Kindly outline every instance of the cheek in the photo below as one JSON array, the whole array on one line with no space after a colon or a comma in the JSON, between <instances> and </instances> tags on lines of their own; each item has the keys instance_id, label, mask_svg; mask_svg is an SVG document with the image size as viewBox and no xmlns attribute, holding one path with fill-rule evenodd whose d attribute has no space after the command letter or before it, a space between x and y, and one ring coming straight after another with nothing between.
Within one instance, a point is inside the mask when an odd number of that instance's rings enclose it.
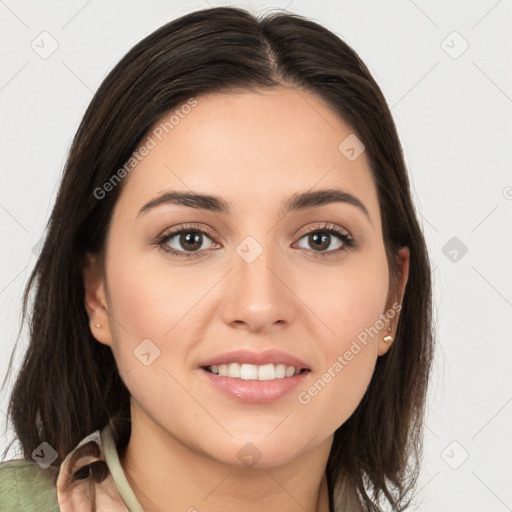
<instances>
[{"instance_id":1,"label":"cheek","mask_svg":"<svg viewBox=\"0 0 512 512\"><path fill-rule=\"evenodd\" d=\"M330 347L335 346L340 350L344 349L344 344L375 325L381 314L385 314L385 306L389 285L387 264L384 253L377 250L371 255L359 258L355 256L352 260L345 265L340 265L338 269L334 267L313 274L309 272L306 279L298 280L301 284L297 294L321 322L325 326L321 329L317 326L316 336L321 335L322 339L330 340Z\"/></svg>"},{"instance_id":2,"label":"cheek","mask_svg":"<svg viewBox=\"0 0 512 512\"><path fill-rule=\"evenodd\" d=\"M127 258L129 247L123 256L116 259L113 253L110 260L115 262L108 269L108 281L113 317L111 324L112 336L112 350L122 378L136 401L149 407L153 404L167 403L173 411L187 410L190 406L190 396L185 395L179 384L184 382L184 375L189 364L191 350L204 333L214 313L206 295L216 284L218 276L211 272L194 272L187 268L170 267L162 257L162 264L138 254Z\"/></svg>"},{"instance_id":3,"label":"cheek","mask_svg":"<svg viewBox=\"0 0 512 512\"><path fill-rule=\"evenodd\" d=\"M298 401L304 409L303 416L312 428L317 423L314 418L324 417L325 421L320 423L319 438L333 432L347 420L355 410L363 397L372 378L378 355L378 344L383 335L381 315L385 313L384 309L388 290L387 263L383 255L363 264L340 269L335 280L332 272L328 279L317 280L317 288L323 293L315 293L312 288L303 291L304 300L322 321L323 327L317 325L313 334L317 351L321 356L321 363L308 385L301 389L297 397Z\"/></svg>"},{"instance_id":4,"label":"cheek","mask_svg":"<svg viewBox=\"0 0 512 512\"><path fill-rule=\"evenodd\" d=\"M108 284L113 318L111 322L112 338L112 349L120 375L133 399L145 413L161 424L170 424L178 414L186 414L190 418L199 417L201 412L193 408L193 402L183 386L183 376L180 372L186 359L190 341L194 307L214 281L210 275L211 283L192 282L189 274L175 269L159 268L148 263L148 259L137 255L130 257L126 251L123 257L116 258L114 254L110 256L112 263L108 269Z\"/></svg>"},{"instance_id":5,"label":"cheek","mask_svg":"<svg viewBox=\"0 0 512 512\"><path fill-rule=\"evenodd\" d=\"M119 258L108 270L108 281L114 316L113 328L120 339L133 338L133 342L149 338L160 344L180 331L187 322L190 312L196 308L202 296L214 285L217 278L212 275L206 275L184 268L165 266L165 258L155 265L155 259L135 254L131 257Z\"/></svg>"},{"instance_id":6,"label":"cheek","mask_svg":"<svg viewBox=\"0 0 512 512\"><path fill-rule=\"evenodd\" d=\"M309 386L300 391L297 398L302 410L300 415L305 421L304 429L314 432L319 441L335 432L355 411L362 399L371 380L376 360L376 351L370 346L349 345L348 351L338 351L337 356L333 355L331 363L309 383Z\"/></svg>"},{"instance_id":7,"label":"cheek","mask_svg":"<svg viewBox=\"0 0 512 512\"><path fill-rule=\"evenodd\" d=\"M361 401L367 389L373 374L378 355L379 335L369 336L362 325L371 325L375 323L375 318L378 314L378 308L373 310L367 308L365 316L361 312L358 318L364 318L363 323L339 323L336 338L325 338L316 346L322 354L322 364L318 365L305 386L300 389L297 396L297 400L301 409L301 415L305 420L308 428L312 431L316 431L316 436L319 440L331 434L343 424L353 413ZM362 332L367 336L360 336ZM323 421L317 420L323 417Z\"/></svg>"}]
</instances>

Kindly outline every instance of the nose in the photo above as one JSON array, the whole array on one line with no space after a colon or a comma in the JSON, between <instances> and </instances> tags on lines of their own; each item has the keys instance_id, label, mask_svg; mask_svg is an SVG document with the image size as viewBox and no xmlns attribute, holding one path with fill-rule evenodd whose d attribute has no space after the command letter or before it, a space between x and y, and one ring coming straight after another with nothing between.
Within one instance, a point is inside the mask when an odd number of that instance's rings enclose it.
<instances>
[{"instance_id":1,"label":"nose","mask_svg":"<svg viewBox=\"0 0 512 512\"><path fill-rule=\"evenodd\" d=\"M285 262L270 250L265 249L254 261L246 258L242 252L235 252L233 256L233 268L226 277L225 290L225 297L223 301L223 320L230 326L254 332L276 332L292 322L297 309L297 300L293 292L292 272L286 270Z\"/></svg>"}]
</instances>

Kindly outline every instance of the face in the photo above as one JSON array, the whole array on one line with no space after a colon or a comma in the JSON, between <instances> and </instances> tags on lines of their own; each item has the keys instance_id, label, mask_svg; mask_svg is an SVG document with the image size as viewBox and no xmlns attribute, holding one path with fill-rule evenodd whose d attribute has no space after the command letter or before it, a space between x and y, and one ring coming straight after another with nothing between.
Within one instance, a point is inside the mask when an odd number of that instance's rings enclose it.
<instances>
[{"instance_id":1,"label":"face","mask_svg":"<svg viewBox=\"0 0 512 512\"><path fill-rule=\"evenodd\" d=\"M156 125L149 135L155 143L126 178L109 229L103 269L92 259L85 273L87 307L92 320L103 327L92 331L99 341L111 346L121 376L132 396L132 414L151 422L192 451L228 464L243 465L244 449L262 455L256 465L267 467L283 464L332 439L333 432L354 412L369 384L377 359L390 347L382 341L391 322L394 336L397 319L396 297L388 299L390 284L383 240L377 192L364 151L357 158L341 143L354 132L322 100L311 94L283 88L271 90L196 97L197 104L166 130ZM168 193L196 194L218 198L181 200L176 196L159 201ZM402 292L407 275L408 255L406 248L402 252ZM320 195L324 190L340 191L344 194Z\"/></svg>"}]
</instances>

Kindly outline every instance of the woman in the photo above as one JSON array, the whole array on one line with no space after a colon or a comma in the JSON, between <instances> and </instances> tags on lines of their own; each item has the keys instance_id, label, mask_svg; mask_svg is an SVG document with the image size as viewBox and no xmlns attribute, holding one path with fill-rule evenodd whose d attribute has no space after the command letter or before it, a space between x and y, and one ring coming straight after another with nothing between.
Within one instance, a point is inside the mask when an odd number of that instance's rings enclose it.
<instances>
[{"instance_id":1,"label":"woman","mask_svg":"<svg viewBox=\"0 0 512 512\"><path fill-rule=\"evenodd\" d=\"M134 46L106 78L91 102L73 142L44 245L24 295L24 316L30 290L35 287L30 344L12 394L9 412L25 458L0 465L0 493L9 510L76 510L244 510L379 511L386 500L394 510L404 510L414 489L421 451L422 420L433 349L430 267L424 238L418 225L396 128L382 93L358 55L330 31L300 16L277 13L259 19L239 8L213 8L195 12L167 24Z\"/></svg>"}]
</instances>

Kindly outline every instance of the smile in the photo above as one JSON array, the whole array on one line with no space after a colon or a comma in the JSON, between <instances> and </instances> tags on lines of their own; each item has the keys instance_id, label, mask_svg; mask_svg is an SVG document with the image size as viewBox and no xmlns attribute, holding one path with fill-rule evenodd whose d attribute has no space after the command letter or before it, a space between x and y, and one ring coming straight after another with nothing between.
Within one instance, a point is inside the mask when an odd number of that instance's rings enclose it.
<instances>
[{"instance_id":1,"label":"smile","mask_svg":"<svg viewBox=\"0 0 512 512\"><path fill-rule=\"evenodd\" d=\"M301 371L309 371L305 369L302 370L293 366L288 366L284 364L271 364L257 365L245 363L241 363L233 362L234 363L208 366L203 368L207 371L218 376L246 380L253 380L266 381L278 379L288 378L301 373Z\"/></svg>"}]
</instances>

